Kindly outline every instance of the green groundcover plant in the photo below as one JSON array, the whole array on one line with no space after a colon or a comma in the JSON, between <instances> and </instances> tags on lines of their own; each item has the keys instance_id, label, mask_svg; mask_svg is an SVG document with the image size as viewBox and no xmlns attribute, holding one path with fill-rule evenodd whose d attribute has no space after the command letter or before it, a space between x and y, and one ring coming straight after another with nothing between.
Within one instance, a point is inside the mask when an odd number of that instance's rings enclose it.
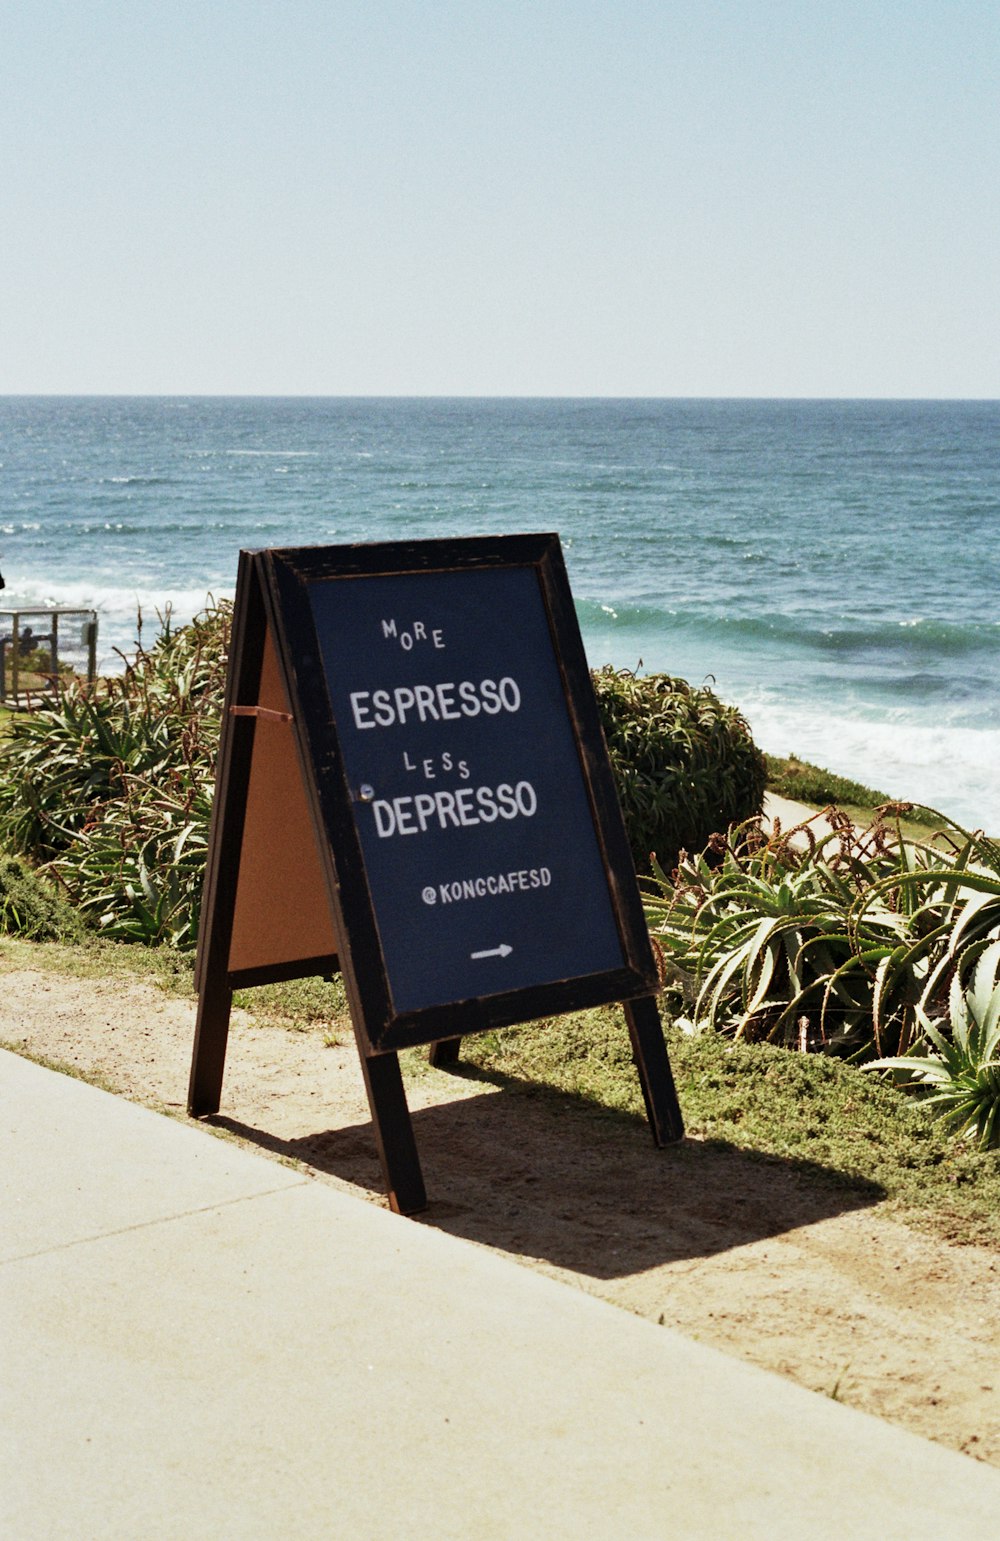
<instances>
[{"instance_id":1,"label":"green groundcover plant","mask_svg":"<svg viewBox=\"0 0 1000 1541\"><path fill-rule=\"evenodd\" d=\"M0 854L0 933L18 936L34 941L81 942L86 931L78 914L45 880L16 857Z\"/></svg>"}]
</instances>

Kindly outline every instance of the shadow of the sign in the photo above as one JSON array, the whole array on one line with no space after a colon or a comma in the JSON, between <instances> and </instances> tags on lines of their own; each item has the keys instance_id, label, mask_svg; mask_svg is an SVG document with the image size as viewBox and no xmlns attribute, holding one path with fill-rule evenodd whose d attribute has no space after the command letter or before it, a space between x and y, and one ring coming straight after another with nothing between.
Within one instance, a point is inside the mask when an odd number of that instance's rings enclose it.
<instances>
[{"instance_id":1,"label":"shadow of the sign","mask_svg":"<svg viewBox=\"0 0 1000 1541\"><path fill-rule=\"evenodd\" d=\"M412 1116L430 1203L421 1222L515 1255L536 1258L595 1279L615 1279L675 1261L707 1257L873 1205L886 1196L882 1187L810 1162L761 1157L721 1141L690 1140L658 1150L652 1145L646 1120L631 1115L602 1113L579 1098L462 1066L463 1076L498 1083L503 1088L416 1110ZM306 1162L316 1170L374 1191L383 1187L369 1123L285 1140L223 1116L211 1121L277 1154Z\"/></svg>"}]
</instances>

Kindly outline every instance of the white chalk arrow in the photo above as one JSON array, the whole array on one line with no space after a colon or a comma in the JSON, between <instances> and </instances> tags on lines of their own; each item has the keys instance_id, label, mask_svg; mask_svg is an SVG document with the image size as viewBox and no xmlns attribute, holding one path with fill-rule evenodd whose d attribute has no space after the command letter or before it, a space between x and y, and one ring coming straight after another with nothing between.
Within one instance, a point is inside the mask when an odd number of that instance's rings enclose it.
<instances>
[{"instance_id":1,"label":"white chalk arrow","mask_svg":"<svg viewBox=\"0 0 1000 1541\"><path fill-rule=\"evenodd\" d=\"M475 952L470 955L473 960L483 959L493 957L498 957L505 958L511 954L513 950L511 946L505 943L493 948Z\"/></svg>"}]
</instances>

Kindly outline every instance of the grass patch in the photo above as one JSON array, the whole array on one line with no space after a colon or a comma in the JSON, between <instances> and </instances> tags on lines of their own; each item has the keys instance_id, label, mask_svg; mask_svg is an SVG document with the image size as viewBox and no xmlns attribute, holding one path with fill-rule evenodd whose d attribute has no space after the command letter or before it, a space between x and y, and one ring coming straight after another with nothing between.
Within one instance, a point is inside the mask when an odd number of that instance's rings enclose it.
<instances>
[{"instance_id":1,"label":"grass patch","mask_svg":"<svg viewBox=\"0 0 1000 1541\"><path fill-rule=\"evenodd\" d=\"M40 943L0 935L0 962L10 969L33 969L79 979L119 979L149 983L178 998L194 1000L193 956L166 947L144 948L94 937L81 946ZM314 977L236 991L233 1005L248 1011L263 1025L303 1031L319 1030L332 1041L351 1036L352 1030L343 982L339 975L332 982Z\"/></svg>"},{"instance_id":2,"label":"grass patch","mask_svg":"<svg viewBox=\"0 0 1000 1541\"><path fill-rule=\"evenodd\" d=\"M193 998L193 958L166 947L147 949L110 941L94 936L81 945L33 942L13 937L0 936L0 961L9 969L33 969L81 979L107 979L140 980L157 986L170 994L183 998Z\"/></svg>"},{"instance_id":3,"label":"grass patch","mask_svg":"<svg viewBox=\"0 0 1000 1541\"><path fill-rule=\"evenodd\" d=\"M892 800L890 795L802 760L795 755L777 756L767 754L766 759L768 789L776 794L807 803L822 806L833 803L871 810Z\"/></svg>"},{"instance_id":4,"label":"grass patch","mask_svg":"<svg viewBox=\"0 0 1000 1541\"><path fill-rule=\"evenodd\" d=\"M326 1041L331 1044L353 1034L343 981L340 975L331 980L313 977L237 991L234 995L234 1004L251 1012L258 1021L264 1024L298 1031L321 1030Z\"/></svg>"},{"instance_id":5,"label":"grass patch","mask_svg":"<svg viewBox=\"0 0 1000 1541\"><path fill-rule=\"evenodd\" d=\"M831 1058L796 1053L767 1044L736 1043L710 1032L693 1037L668 1029L670 1056L689 1135L721 1141L768 1160L798 1163L815 1178L815 1165L824 1168L830 1183L850 1187L872 1182L887 1191L890 1208L907 1221L950 1241L1000 1246L1000 1152L980 1153L951 1141L925 1111L890 1086ZM463 1043L463 1059L485 1070L530 1081L588 1100L600 1114L645 1116L624 1017L613 1007L499 1032L477 1035Z\"/></svg>"}]
</instances>

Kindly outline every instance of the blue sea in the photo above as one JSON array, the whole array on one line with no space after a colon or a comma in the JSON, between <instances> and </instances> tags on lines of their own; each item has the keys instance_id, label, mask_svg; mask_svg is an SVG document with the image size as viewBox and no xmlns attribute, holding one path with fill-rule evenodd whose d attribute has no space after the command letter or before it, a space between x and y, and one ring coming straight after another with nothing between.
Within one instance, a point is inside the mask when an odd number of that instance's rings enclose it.
<instances>
[{"instance_id":1,"label":"blue sea","mask_svg":"<svg viewBox=\"0 0 1000 1541\"><path fill-rule=\"evenodd\" d=\"M705 680L744 711L762 748L807 758L900 796L926 802L971 825L1000 825L1000 403L850 401L95 398L0 398L0 569L8 582L2 606L55 604L97 607L103 668L115 668L134 645L139 609L148 643L159 611L186 620L212 596L232 595L239 548L554 529L562 539L590 661Z\"/></svg>"}]
</instances>

